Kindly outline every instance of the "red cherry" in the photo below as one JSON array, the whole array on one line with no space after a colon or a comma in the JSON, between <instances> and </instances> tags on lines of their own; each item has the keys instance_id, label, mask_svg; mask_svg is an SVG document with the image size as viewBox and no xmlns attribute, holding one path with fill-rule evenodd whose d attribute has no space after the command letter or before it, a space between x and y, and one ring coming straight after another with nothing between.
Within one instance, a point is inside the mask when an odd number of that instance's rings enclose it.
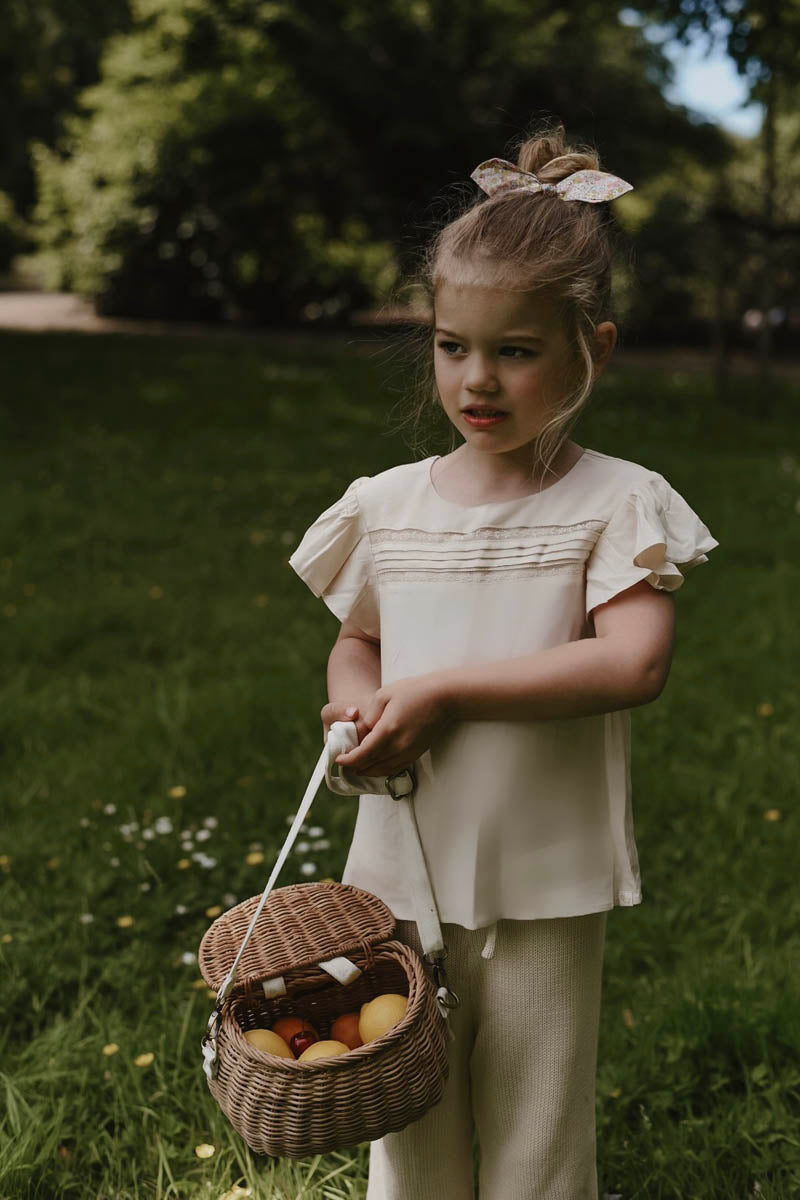
<instances>
[{"instance_id":1,"label":"red cherry","mask_svg":"<svg viewBox=\"0 0 800 1200\"><path fill-rule=\"evenodd\" d=\"M289 1042L289 1046L296 1059L311 1045L319 1040L316 1034L310 1029L302 1029L293 1035Z\"/></svg>"}]
</instances>

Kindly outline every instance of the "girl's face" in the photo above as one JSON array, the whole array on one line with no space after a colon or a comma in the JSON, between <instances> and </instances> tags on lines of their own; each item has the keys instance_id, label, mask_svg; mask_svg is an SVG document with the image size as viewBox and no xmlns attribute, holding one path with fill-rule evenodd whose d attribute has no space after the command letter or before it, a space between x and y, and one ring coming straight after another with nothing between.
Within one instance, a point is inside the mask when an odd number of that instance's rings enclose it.
<instances>
[{"instance_id":1,"label":"girl's face","mask_svg":"<svg viewBox=\"0 0 800 1200\"><path fill-rule=\"evenodd\" d=\"M443 282L436 293L435 310L434 368L439 395L448 417L474 451L503 454L523 464L532 457L524 451L538 436L559 399L574 382L576 366L568 351L566 336L545 294L522 294L470 285L458 286ZM485 429L478 429L464 419L464 409L481 406L494 407L510 414L505 420Z\"/></svg>"}]
</instances>

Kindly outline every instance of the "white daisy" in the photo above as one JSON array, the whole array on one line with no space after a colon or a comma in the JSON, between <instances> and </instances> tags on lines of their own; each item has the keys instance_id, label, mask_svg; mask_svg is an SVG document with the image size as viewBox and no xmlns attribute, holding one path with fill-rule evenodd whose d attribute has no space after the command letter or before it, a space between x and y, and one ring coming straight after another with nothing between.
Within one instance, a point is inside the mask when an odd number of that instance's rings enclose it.
<instances>
[{"instance_id":1,"label":"white daisy","mask_svg":"<svg viewBox=\"0 0 800 1200\"><path fill-rule=\"evenodd\" d=\"M111 815L115 814L117 810L116 805L112 803L109 803L105 805L103 810L105 814Z\"/></svg>"},{"instance_id":2,"label":"white daisy","mask_svg":"<svg viewBox=\"0 0 800 1200\"><path fill-rule=\"evenodd\" d=\"M204 819L203 824L207 829L216 829L218 825L218 819L213 816L209 816Z\"/></svg>"},{"instance_id":3,"label":"white daisy","mask_svg":"<svg viewBox=\"0 0 800 1200\"><path fill-rule=\"evenodd\" d=\"M316 864L309 862L304 862L300 868L302 874L307 875L315 874L317 870Z\"/></svg>"}]
</instances>

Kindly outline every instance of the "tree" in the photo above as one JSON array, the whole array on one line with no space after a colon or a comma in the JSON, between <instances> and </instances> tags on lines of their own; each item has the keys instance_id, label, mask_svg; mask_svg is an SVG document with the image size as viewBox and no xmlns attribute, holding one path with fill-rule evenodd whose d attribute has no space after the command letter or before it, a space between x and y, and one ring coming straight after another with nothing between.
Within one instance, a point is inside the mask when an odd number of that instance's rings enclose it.
<instances>
[{"instance_id":1,"label":"tree","mask_svg":"<svg viewBox=\"0 0 800 1200\"><path fill-rule=\"evenodd\" d=\"M237 315L276 325L318 310L340 317L379 296L414 260L417 243L456 195L471 194L470 169L523 133L533 117L554 115L565 122L570 139L597 142L610 170L634 170L638 188L677 157L723 162L730 153L727 139L711 124L697 124L661 97L667 62L638 31L614 22L605 3L564 8L544 0L473 0L455 7L440 0L396 0L376 6L361 0L308 0L302 5L250 0L133 0L133 28L109 40L102 59L100 82L82 95L82 114L67 121L67 135L57 152L37 145L39 263L52 283L96 296L103 311L183 317Z\"/></svg>"},{"instance_id":2,"label":"tree","mask_svg":"<svg viewBox=\"0 0 800 1200\"><path fill-rule=\"evenodd\" d=\"M722 37L740 74L745 75L749 88L749 99L764 104L762 132L763 164L760 191L762 207L761 236L760 306L762 318L759 334L759 357L761 392L765 405L769 396L771 333L769 315L774 306L778 240L783 232L776 222L775 197L779 189L779 163L776 151L776 122L781 111L793 111L792 98L796 98L800 85L800 0L747 0L736 8L730 0L655 0L634 6L642 12L674 25L675 35L684 43L699 30L713 37Z\"/></svg>"}]
</instances>

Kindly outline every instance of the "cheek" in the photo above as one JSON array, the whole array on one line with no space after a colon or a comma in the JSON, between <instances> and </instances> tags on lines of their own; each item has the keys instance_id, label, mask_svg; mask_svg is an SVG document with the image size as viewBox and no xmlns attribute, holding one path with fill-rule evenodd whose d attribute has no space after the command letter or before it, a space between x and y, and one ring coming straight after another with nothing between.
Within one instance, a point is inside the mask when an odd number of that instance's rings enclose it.
<instances>
[{"instance_id":1,"label":"cheek","mask_svg":"<svg viewBox=\"0 0 800 1200\"><path fill-rule=\"evenodd\" d=\"M454 386L457 382L457 373L454 363L448 360L443 360L439 358L434 361L434 372L437 385L440 390L445 390Z\"/></svg>"}]
</instances>

